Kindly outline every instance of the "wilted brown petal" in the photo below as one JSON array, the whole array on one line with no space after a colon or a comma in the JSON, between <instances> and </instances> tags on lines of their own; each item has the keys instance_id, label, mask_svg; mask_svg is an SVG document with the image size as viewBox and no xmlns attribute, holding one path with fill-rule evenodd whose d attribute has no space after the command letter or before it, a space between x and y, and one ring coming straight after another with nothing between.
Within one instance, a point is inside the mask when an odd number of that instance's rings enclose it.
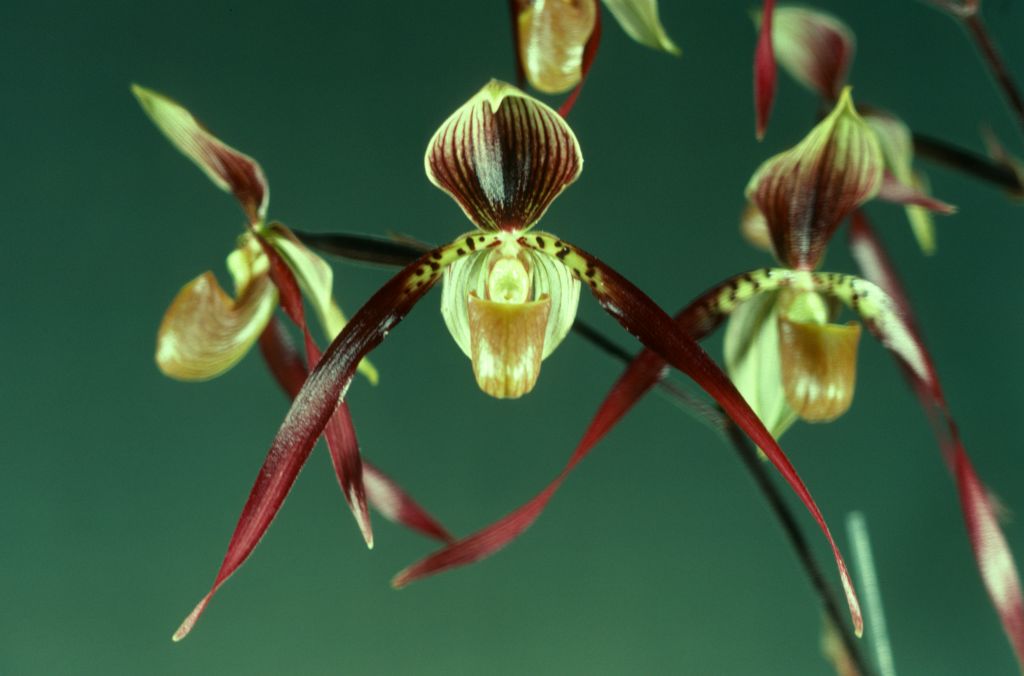
<instances>
[{"instance_id":1,"label":"wilted brown petal","mask_svg":"<svg viewBox=\"0 0 1024 676\"><path fill-rule=\"evenodd\" d=\"M517 9L518 54L523 73L531 86L544 93L556 94L566 92L581 81L584 49L594 29L597 18L598 8L597 0L552 1L538 0L521 0L516 3Z\"/></svg>"},{"instance_id":2,"label":"wilted brown petal","mask_svg":"<svg viewBox=\"0 0 1024 676\"><path fill-rule=\"evenodd\" d=\"M220 188L235 195L251 223L261 222L265 217L270 191L260 165L250 157L225 144L212 134L186 109L172 99L138 85L132 85L132 91L147 114L177 149L194 162Z\"/></svg>"},{"instance_id":3,"label":"wilted brown petal","mask_svg":"<svg viewBox=\"0 0 1024 676\"><path fill-rule=\"evenodd\" d=\"M812 422L827 422L835 419L847 411L852 403L855 385L857 348L861 330L860 323L852 322L845 325L827 324L821 325L792 321L781 315L778 319L779 342L782 379L788 403L803 419Z\"/></svg>"},{"instance_id":4,"label":"wilted brown petal","mask_svg":"<svg viewBox=\"0 0 1024 676\"><path fill-rule=\"evenodd\" d=\"M844 218L858 206L876 195L882 184L884 161L876 136L857 113L847 87L833 111L812 130L798 145L764 162L750 180L746 192L766 218L776 254L782 263L794 269L812 269L817 266L829 240Z\"/></svg>"},{"instance_id":5,"label":"wilted brown petal","mask_svg":"<svg viewBox=\"0 0 1024 676\"><path fill-rule=\"evenodd\" d=\"M229 263L235 276L237 299L233 299L222 289L213 273L208 271L193 280L181 289L164 316L157 336L156 362L161 371L172 378L191 381L205 380L220 375L239 361L256 341L272 316L277 304L277 291L266 272L265 261L252 257L252 251L239 250L233 253Z\"/></svg>"},{"instance_id":6,"label":"wilted brown petal","mask_svg":"<svg viewBox=\"0 0 1024 676\"><path fill-rule=\"evenodd\" d=\"M855 53L855 37L851 30L836 17L819 11L798 7L779 7L774 11L772 31L773 44L777 60L790 75L803 85L817 92L826 100L836 100L845 82L846 75Z\"/></svg>"},{"instance_id":7,"label":"wilted brown petal","mask_svg":"<svg viewBox=\"0 0 1024 676\"><path fill-rule=\"evenodd\" d=\"M445 121L430 141L425 158L426 173L431 181L454 198L473 223L485 230L521 230L532 226L540 219L553 199L577 178L582 168L582 156L575 135L561 117L549 107L508 84L493 80Z\"/></svg>"},{"instance_id":8,"label":"wilted brown petal","mask_svg":"<svg viewBox=\"0 0 1024 676\"><path fill-rule=\"evenodd\" d=\"M478 298L475 293L469 295L468 310L472 352L473 370L480 388L489 395L499 398L517 398L532 391L540 370L546 330L552 302L548 295L537 301L518 303L497 302Z\"/></svg>"}]
</instances>

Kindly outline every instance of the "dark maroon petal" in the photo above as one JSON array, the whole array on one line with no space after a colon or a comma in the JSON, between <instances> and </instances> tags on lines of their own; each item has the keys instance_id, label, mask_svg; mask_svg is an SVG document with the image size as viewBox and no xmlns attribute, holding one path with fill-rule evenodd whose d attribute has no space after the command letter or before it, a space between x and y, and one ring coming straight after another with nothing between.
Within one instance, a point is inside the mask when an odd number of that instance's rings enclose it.
<instances>
[{"instance_id":1,"label":"dark maroon petal","mask_svg":"<svg viewBox=\"0 0 1024 676\"><path fill-rule=\"evenodd\" d=\"M775 95L776 81L776 66L772 44L772 21L774 6L774 0L765 0L762 10L760 32L755 52L754 69L754 94L756 118L756 136L759 141L764 137Z\"/></svg>"},{"instance_id":2,"label":"dark maroon petal","mask_svg":"<svg viewBox=\"0 0 1024 676\"><path fill-rule=\"evenodd\" d=\"M175 147L195 163L218 187L235 195L251 223L261 222L265 216L269 194L263 170L256 161L219 140L182 106L168 97L138 85L133 85L132 90L145 111Z\"/></svg>"},{"instance_id":3,"label":"dark maroon petal","mask_svg":"<svg viewBox=\"0 0 1024 676\"><path fill-rule=\"evenodd\" d=\"M290 231L308 248L349 260L389 266L405 266L433 247L416 245L402 241L369 236L338 233L310 233L294 230Z\"/></svg>"},{"instance_id":4,"label":"dark maroon petal","mask_svg":"<svg viewBox=\"0 0 1024 676\"><path fill-rule=\"evenodd\" d=\"M364 485L368 502L386 518L431 537L448 542L454 540L446 529L425 510L395 482L365 460L362 464ZM268 367L278 383L290 398L294 398L305 381L308 371L299 353L279 322L275 318L260 337L260 346Z\"/></svg>"},{"instance_id":5,"label":"dark maroon petal","mask_svg":"<svg viewBox=\"0 0 1024 676\"><path fill-rule=\"evenodd\" d=\"M859 210L854 213L849 234L852 254L864 276L885 290L899 305L925 358L932 383L925 381L897 357L905 377L910 381L929 419L945 459L954 475L969 539L982 580L1016 654L1018 663L1024 671L1024 605L1017 567L1000 527L989 495L976 473L960 437L959 431L946 402L928 351L915 324L907 295L891 261L864 214Z\"/></svg>"},{"instance_id":6,"label":"dark maroon petal","mask_svg":"<svg viewBox=\"0 0 1024 676\"><path fill-rule=\"evenodd\" d=\"M519 230L531 226L540 219L552 200L579 175L582 168L582 157L575 135L561 117L547 106L505 83L493 80L444 122L430 141L425 158L426 171L431 181L454 198L473 223L485 230Z\"/></svg>"},{"instance_id":7,"label":"dark maroon petal","mask_svg":"<svg viewBox=\"0 0 1024 676\"><path fill-rule=\"evenodd\" d=\"M558 112L563 118L567 116L575 104L586 81L587 76L597 53L600 42L602 30L601 14L599 10L596 15L593 30L584 48L582 58L580 80L573 89L559 108Z\"/></svg>"}]
</instances>

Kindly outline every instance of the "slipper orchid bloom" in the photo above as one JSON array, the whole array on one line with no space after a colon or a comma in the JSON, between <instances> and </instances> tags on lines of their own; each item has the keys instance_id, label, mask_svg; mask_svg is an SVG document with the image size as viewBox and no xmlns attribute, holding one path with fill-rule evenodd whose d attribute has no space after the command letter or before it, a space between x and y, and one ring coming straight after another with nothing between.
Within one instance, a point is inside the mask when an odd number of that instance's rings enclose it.
<instances>
[{"instance_id":1,"label":"slipper orchid bloom","mask_svg":"<svg viewBox=\"0 0 1024 676\"><path fill-rule=\"evenodd\" d=\"M755 59L755 92L758 139L763 136L774 94L776 62L802 85L817 93L823 103L832 105L841 97L854 56L856 44L855 35L845 23L830 14L809 8L788 6L774 7L774 0L768 0L759 16L760 32ZM935 251L934 225L931 213L952 214L956 208L930 196L927 179L913 169L913 142L910 130L898 117L885 111L865 108L863 116L875 134L883 151L886 171L878 195L883 200L904 205L908 221L922 251L929 255Z\"/></svg>"},{"instance_id":2,"label":"slipper orchid bloom","mask_svg":"<svg viewBox=\"0 0 1024 676\"><path fill-rule=\"evenodd\" d=\"M559 110L564 116L573 105L596 55L601 33L601 20L598 0L509 0L520 84L525 80L534 89L547 94L560 94L576 88ZM657 0L602 0L628 36L642 45L678 56L682 52L667 34L659 18Z\"/></svg>"},{"instance_id":3,"label":"slipper orchid bloom","mask_svg":"<svg viewBox=\"0 0 1024 676\"><path fill-rule=\"evenodd\" d=\"M586 285L607 312L670 365L692 378L712 396L780 471L811 513L832 548L856 628L862 628L859 606L846 566L818 508L780 447L725 375L692 338L639 289L594 256L556 236L532 230L553 199L579 176L583 160L574 133L556 112L508 84L492 81L444 122L427 147L425 166L429 179L454 198L478 229L420 256L386 283L352 318L324 354L297 395L268 452L268 462L307 454L345 395L359 360L377 346L439 280L445 279L446 289L442 300L449 328L459 345L470 355L479 386L493 396L517 396L529 390L537 376L540 360L556 346L574 314L577 284ZM402 573L393 583L398 587L441 570L476 561L498 550L518 533L515 523L490 537L477 535L455 543ZM216 589L216 585L184 621L176 636L187 635Z\"/></svg>"},{"instance_id":4,"label":"slipper orchid bloom","mask_svg":"<svg viewBox=\"0 0 1024 676\"><path fill-rule=\"evenodd\" d=\"M344 325L344 318L331 296L332 272L328 264L301 243L288 229L278 223L264 224L269 193L262 169L253 159L218 140L184 108L165 96L136 85L132 90L146 112L175 147L197 164L217 186L236 195L250 223L226 262L234 283L234 298L223 291L212 272L206 272L187 284L175 297L158 331L156 362L163 373L178 380L196 381L214 378L234 366L257 340L269 368L286 392L294 397L308 371L274 314L279 302L304 335L308 357L315 362L320 354L307 329L302 302L302 290L316 310L328 338L334 337ZM366 504L372 505L388 519L445 542L453 538L389 477L368 463L362 463L347 407L341 406L324 429L339 484L368 546L374 543ZM264 466L237 527L216 584L222 583L251 553L278 510L306 457L292 456ZM373 383L378 378L375 370L366 360L357 367Z\"/></svg>"}]
</instances>

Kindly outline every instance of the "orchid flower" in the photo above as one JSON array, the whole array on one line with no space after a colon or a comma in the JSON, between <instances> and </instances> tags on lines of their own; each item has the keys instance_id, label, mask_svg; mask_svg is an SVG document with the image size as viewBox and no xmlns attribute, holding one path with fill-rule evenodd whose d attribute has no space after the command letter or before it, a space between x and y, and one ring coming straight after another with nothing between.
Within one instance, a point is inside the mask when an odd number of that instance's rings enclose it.
<instances>
[{"instance_id":1,"label":"orchid flower","mask_svg":"<svg viewBox=\"0 0 1024 676\"><path fill-rule=\"evenodd\" d=\"M721 370L694 341L639 289L596 257L554 235L532 230L556 196L579 176L583 159L573 131L555 111L506 83L491 81L444 122L428 144L424 165L429 179L455 200L477 228L421 256L394 276L353 316L310 373L274 439L264 465L285 462L300 465L344 398L359 361L380 343L438 281L445 280L441 306L448 327L460 348L470 357L477 382L485 392L497 397L517 397L529 391L537 379L542 359L551 354L573 321L579 287L585 284L607 312L669 364L697 381L779 469L810 511L832 547L855 625L861 627L859 607L846 567L817 506L779 446ZM452 566L468 563L493 553L511 538L506 534L482 539L471 535L401 574L395 581L396 587ZM222 580L220 574L213 586L175 633L179 639L190 631ZM263 504L249 504L246 511L265 509Z\"/></svg>"},{"instance_id":2,"label":"orchid flower","mask_svg":"<svg viewBox=\"0 0 1024 676\"><path fill-rule=\"evenodd\" d=\"M601 34L601 20L598 0L509 0L520 84L525 80L535 89L547 94L560 94L574 89L560 110L564 116L573 105L596 55ZM603 0L605 5L629 37L643 45L678 56L682 52L667 34L659 18L657 0Z\"/></svg>"},{"instance_id":3,"label":"orchid flower","mask_svg":"<svg viewBox=\"0 0 1024 676\"><path fill-rule=\"evenodd\" d=\"M219 187L237 196L250 225L226 261L234 283L234 299L222 290L212 272L205 272L178 292L158 331L156 361L162 372L175 379L191 381L210 379L230 369L257 340L269 368L286 392L294 396L308 372L274 314L279 302L304 335L307 355L314 363L320 354L306 326L300 288L312 302L328 338L333 338L344 325L344 318L331 296L332 272L329 266L280 223L264 224L269 193L262 169L253 159L218 140L184 108L165 96L136 85L133 91L146 112L177 149L196 163ZM389 477L371 465L362 462L347 406L341 406L324 429L339 484L368 546L374 543L366 504L373 505L388 519L445 542L453 538ZM248 502L259 509L247 509L240 520L219 575L218 585L232 573L256 546L285 497L302 463L295 458L264 467ZM377 371L365 360L357 367L372 383L377 381Z\"/></svg>"},{"instance_id":4,"label":"orchid flower","mask_svg":"<svg viewBox=\"0 0 1024 676\"><path fill-rule=\"evenodd\" d=\"M755 76L754 83L758 138L762 138L774 96L776 62L800 84L817 93L823 102L834 105L843 90L855 53L856 42L854 33L844 22L829 14L808 8L790 6L774 7L774 1L768 0L759 16L760 34L755 59ZM949 214L955 211L954 207L930 196L927 178L913 169L913 142L910 130L903 121L891 113L866 107L862 115L876 135L884 154L886 171L879 195L880 199L904 205L908 221L922 251L928 255L935 252L935 228L931 212Z\"/></svg>"}]
</instances>

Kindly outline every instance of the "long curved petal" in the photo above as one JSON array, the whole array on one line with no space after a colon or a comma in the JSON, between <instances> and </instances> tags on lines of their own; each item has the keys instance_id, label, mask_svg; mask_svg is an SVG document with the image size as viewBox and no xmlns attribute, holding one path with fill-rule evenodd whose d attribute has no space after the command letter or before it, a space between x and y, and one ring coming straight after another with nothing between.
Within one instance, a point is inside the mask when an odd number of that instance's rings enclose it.
<instances>
[{"instance_id":1,"label":"long curved petal","mask_svg":"<svg viewBox=\"0 0 1024 676\"><path fill-rule=\"evenodd\" d=\"M296 396L272 444L229 546L228 553L210 591L186 618L174 635L174 640L181 640L189 633L217 589L245 559L258 542L319 437L342 402L360 360L383 340L440 278L443 268L467 253L468 243L461 240L429 252L402 270L386 284L356 313L317 363ZM297 285L282 284L282 301L292 317L301 316L301 304L296 304ZM501 239L493 235L478 235L472 242L472 248L498 245ZM268 243L264 248L271 258L272 270L287 272L287 266Z\"/></svg>"},{"instance_id":2,"label":"long curved petal","mask_svg":"<svg viewBox=\"0 0 1024 676\"><path fill-rule=\"evenodd\" d=\"M930 387L908 369L903 368L928 416L947 463L955 478L961 507L974 557L984 585L1013 648L1019 665L1024 671L1024 603L1017 566L999 525L988 492L978 477L960 437L959 431L941 391L929 353L913 320L908 298L888 256L863 213L857 210L854 214L849 233L851 252L863 274L886 291L902 309L926 359L936 385Z\"/></svg>"},{"instance_id":3,"label":"long curved petal","mask_svg":"<svg viewBox=\"0 0 1024 676\"><path fill-rule=\"evenodd\" d=\"M191 160L222 190L233 193L251 223L261 222L265 218L269 197L269 190L262 168L255 160L222 142L200 123L188 110L172 99L154 91L135 84L131 89L146 113L176 148Z\"/></svg>"},{"instance_id":4,"label":"long curved petal","mask_svg":"<svg viewBox=\"0 0 1024 676\"><path fill-rule=\"evenodd\" d=\"M732 419L764 452L802 500L830 543L840 575L855 629L859 635L864 627L853 585L842 557L816 504L784 453L726 376L693 339L640 290L597 258L550 235L538 233L534 236L519 238L520 244L558 259L589 287L601 305L630 333L676 368L690 377L718 402ZM500 549L532 523L566 475L592 446L581 444L560 476L531 501L491 527L448 547L399 573L392 584L400 586L430 574L484 557Z\"/></svg>"},{"instance_id":5,"label":"long curved petal","mask_svg":"<svg viewBox=\"0 0 1024 676\"><path fill-rule=\"evenodd\" d=\"M642 45L678 56L682 53L680 49L669 37L662 24L659 17L657 0L602 0L606 6L629 37Z\"/></svg>"},{"instance_id":6,"label":"long curved petal","mask_svg":"<svg viewBox=\"0 0 1024 676\"><path fill-rule=\"evenodd\" d=\"M363 461L363 478L367 501L387 519L428 536L448 543L454 539L446 529L395 482L369 462ZM260 347L268 367L278 383L290 398L294 398L308 375L307 367L278 320L273 319L260 337Z\"/></svg>"}]
</instances>

